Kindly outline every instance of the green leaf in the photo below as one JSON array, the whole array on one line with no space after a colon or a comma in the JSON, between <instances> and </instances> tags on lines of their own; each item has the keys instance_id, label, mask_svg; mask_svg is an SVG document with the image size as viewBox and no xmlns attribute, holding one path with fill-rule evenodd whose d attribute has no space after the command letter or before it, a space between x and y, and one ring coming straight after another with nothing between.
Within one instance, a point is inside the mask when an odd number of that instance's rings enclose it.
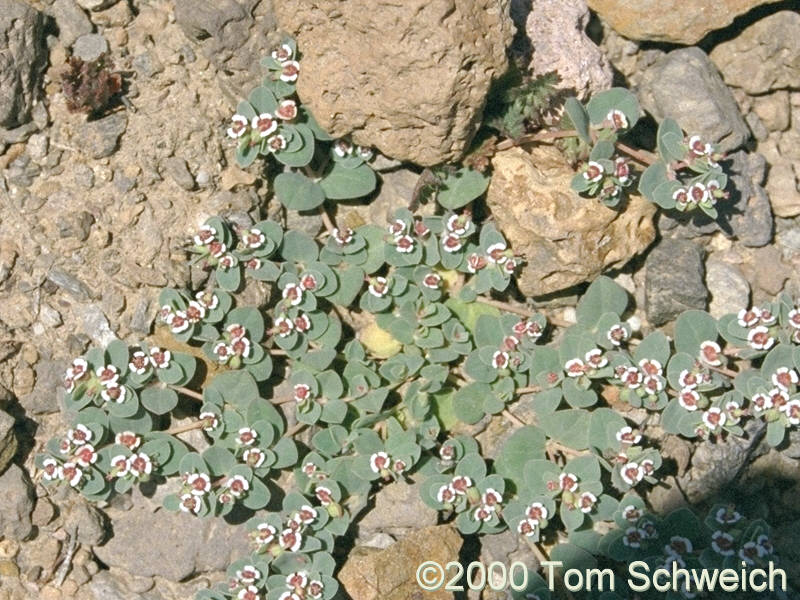
<instances>
[{"instance_id":1,"label":"green leaf","mask_svg":"<svg viewBox=\"0 0 800 600\"><path fill-rule=\"evenodd\" d=\"M107 353L110 361L118 370L120 377L124 377L128 370L129 356L129 350L127 344L117 339L110 342L106 348Z\"/></svg>"},{"instance_id":2,"label":"green leaf","mask_svg":"<svg viewBox=\"0 0 800 600\"><path fill-rule=\"evenodd\" d=\"M547 433L551 437L577 450L588 448L589 413L581 409L566 409L556 411L548 415L541 415L540 425Z\"/></svg>"},{"instance_id":3,"label":"green leaf","mask_svg":"<svg viewBox=\"0 0 800 600\"><path fill-rule=\"evenodd\" d=\"M684 159L686 154L686 149L682 147L683 133L682 129L674 119L666 118L660 123L657 133L657 145L659 153L665 162L679 161Z\"/></svg>"},{"instance_id":4,"label":"green leaf","mask_svg":"<svg viewBox=\"0 0 800 600\"><path fill-rule=\"evenodd\" d=\"M612 159L610 158L615 154L616 149L613 143L607 140L598 140L592 150L589 159L595 161Z\"/></svg>"},{"instance_id":5,"label":"green leaf","mask_svg":"<svg viewBox=\"0 0 800 600\"><path fill-rule=\"evenodd\" d=\"M514 432L505 442L495 463L495 468L498 473L511 480L518 478L526 462L531 459L543 459L545 455L545 433L536 426L525 426Z\"/></svg>"},{"instance_id":6,"label":"green leaf","mask_svg":"<svg viewBox=\"0 0 800 600\"><path fill-rule=\"evenodd\" d=\"M463 422L469 424L473 424L480 420L484 415L484 398L491 393L491 387L485 383L476 382L460 387L455 393L453 401L453 410L456 417Z\"/></svg>"},{"instance_id":7,"label":"green leaf","mask_svg":"<svg viewBox=\"0 0 800 600\"><path fill-rule=\"evenodd\" d=\"M589 116L582 103L578 101L574 96L566 99L564 106L566 112L575 128L580 139L587 144L591 144L592 140L589 131Z\"/></svg>"},{"instance_id":8,"label":"green leaf","mask_svg":"<svg viewBox=\"0 0 800 600\"><path fill-rule=\"evenodd\" d=\"M642 174L639 181L638 189L641 194L652 201L654 192L657 187L663 183L668 181L666 164L662 161L657 161L649 166Z\"/></svg>"},{"instance_id":9,"label":"green leaf","mask_svg":"<svg viewBox=\"0 0 800 600\"><path fill-rule=\"evenodd\" d=\"M705 341L716 341L718 334L716 320L709 314L703 311L695 310L690 310L681 314L677 319L675 325L675 348L677 352L684 352L694 357L698 355L701 343Z\"/></svg>"},{"instance_id":10,"label":"green leaf","mask_svg":"<svg viewBox=\"0 0 800 600\"><path fill-rule=\"evenodd\" d=\"M783 442L786 432L786 428L781 420L779 420L770 422L767 426L766 441L770 446L775 447L779 446Z\"/></svg>"},{"instance_id":11,"label":"green leaf","mask_svg":"<svg viewBox=\"0 0 800 600\"><path fill-rule=\"evenodd\" d=\"M609 113L615 109L621 111L625 116L628 122L628 129L633 128L638 120L640 113L640 107L635 95L627 89L619 87L615 87L598 93L591 98L586 107L590 119L593 125L600 125L606 120Z\"/></svg>"},{"instance_id":12,"label":"green leaf","mask_svg":"<svg viewBox=\"0 0 800 600\"><path fill-rule=\"evenodd\" d=\"M661 331L654 331L643 339L634 352L634 362L638 364L643 359L657 360L662 366L666 365L670 357L670 346L668 338Z\"/></svg>"},{"instance_id":13,"label":"green leaf","mask_svg":"<svg viewBox=\"0 0 800 600\"><path fill-rule=\"evenodd\" d=\"M332 167L324 176L319 183L327 198L331 200L353 199L365 196L375 189L377 182L375 172L366 163L352 169L346 168L334 162Z\"/></svg>"},{"instance_id":14,"label":"green leaf","mask_svg":"<svg viewBox=\"0 0 800 600\"><path fill-rule=\"evenodd\" d=\"M263 338L265 329L264 317L259 310L251 307L238 307L229 312L225 321L226 325L238 324L246 328L247 337L253 342L258 343Z\"/></svg>"},{"instance_id":15,"label":"green leaf","mask_svg":"<svg viewBox=\"0 0 800 600\"><path fill-rule=\"evenodd\" d=\"M255 113L267 113L274 114L278 104L276 97L271 91L263 86L258 86L251 91L248 99L251 106L255 109Z\"/></svg>"},{"instance_id":16,"label":"green leaf","mask_svg":"<svg viewBox=\"0 0 800 600\"><path fill-rule=\"evenodd\" d=\"M325 192L321 186L304 175L293 172L285 172L277 175L274 181L275 194L281 203L288 209L302 211L315 209L325 202Z\"/></svg>"},{"instance_id":17,"label":"green leaf","mask_svg":"<svg viewBox=\"0 0 800 600\"><path fill-rule=\"evenodd\" d=\"M175 408L178 402L178 394L173 390L168 388L148 387L140 391L141 404L149 411L155 414L160 415L168 413Z\"/></svg>"},{"instance_id":18,"label":"green leaf","mask_svg":"<svg viewBox=\"0 0 800 600\"><path fill-rule=\"evenodd\" d=\"M217 284L224 290L234 292L238 290L241 284L241 266L237 265L227 269L219 267L215 270L215 276Z\"/></svg>"},{"instance_id":19,"label":"green leaf","mask_svg":"<svg viewBox=\"0 0 800 600\"><path fill-rule=\"evenodd\" d=\"M579 301L577 307L577 321L579 325L588 328L593 328L604 314L611 313L622 315L626 309L628 304L627 292L607 276L600 276L591 284Z\"/></svg>"},{"instance_id":20,"label":"green leaf","mask_svg":"<svg viewBox=\"0 0 800 600\"><path fill-rule=\"evenodd\" d=\"M315 141L313 133L306 125L299 124L295 126L295 140L302 141L302 146L297 150L293 152L285 150L274 153L275 158L282 163L288 166L298 168L303 167L309 164L313 158L315 149ZM299 208L295 210L304 210Z\"/></svg>"},{"instance_id":21,"label":"green leaf","mask_svg":"<svg viewBox=\"0 0 800 600\"><path fill-rule=\"evenodd\" d=\"M665 181L656 187L650 198L650 200L662 208L669 210L676 206L676 201L674 197L675 192L679 190L682 187L679 181Z\"/></svg>"},{"instance_id":22,"label":"green leaf","mask_svg":"<svg viewBox=\"0 0 800 600\"><path fill-rule=\"evenodd\" d=\"M489 178L483 174L467 167L463 167L454 173L446 176L442 181L442 187L437 194L437 200L440 205L448 209L453 210L463 207L483 194L487 189L489 182Z\"/></svg>"},{"instance_id":23,"label":"green leaf","mask_svg":"<svg viewBox=\"0 0 800 600\"><path fill-rule=\"evenodd\" d=\"M575 545L567 543L557 545L550 551L550 560L556 562L563 562L563 569L578 569L584 571L588 569L596 568L597 562L593 555L585 550Z\"/></svg>"},{"instance_id":24,"label":"green leaf","mask_svg":"<svg viewBox=\"0 0 800 600\"><path fill-rule=\"evenodd\" d=\"M246 406L254 399L259 397L258 387L256 382L252 375L245 371L229 371L220 373L214 377L205 392L211 390L219 393L226 402L235 406L242 407Z\"/></svg>"},{"instance_id":25,"label":"green leaf","mask_svg":"<svg viewBox=\"0 0 800 600\"><path fill-rule=\"evenodd\" d=\"M228 450L214 444L203 452L202 457L208 467L210 475L214 477L225 475L235 466L236 460L233 454Z\"/></svg>"}]
</instances>

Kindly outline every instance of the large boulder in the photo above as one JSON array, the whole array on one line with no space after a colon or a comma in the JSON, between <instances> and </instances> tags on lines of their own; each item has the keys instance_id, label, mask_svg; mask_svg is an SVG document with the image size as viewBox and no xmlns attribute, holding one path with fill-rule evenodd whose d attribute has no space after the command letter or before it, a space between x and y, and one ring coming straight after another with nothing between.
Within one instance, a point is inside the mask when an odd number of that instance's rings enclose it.
<instances>
[{"instance_id":1,"label":"large boulder","mask_svg":"<svg viewBox=\"0 0 800 600\"><path fill-rule=\"evenodd\" d=\"M298 94L324 128L337 137L351 134L356 143L377 148L385 155L427 166L459 160L480 124L486 95L492 80L507 68L506 50L514 33L506 0L408 0L401 2L390 0L322 0L311 3L304 0L285 0L274 5L279 25L296 36L302 55Z\"/></svg>"},{"instance_id":2,"label":"large boulder","mask_svg":"<svg viewBox=\"0 0 800 600\"><path fill-rule=\"evenodd\" d=\"M749 26L729 40L717 45L709 55L720 70L726 83L743 89L749 94L761 94L777 89L797 87L800 70L800 13L788 10L779 12L759 20Z\"/></svg>"},{"instance_id":3,"label":"large boulder","mask_svg":"<svg viewBox=\"0 0 800 600\"><path fill-rule=\"evenodd\" d=\"M571 190L570 183L573 173L561 153L553 146L539 146L528 153L518 148L498 153L493 160L494 173L487 194L487 202L498 226L510 242L512 248L525 256L526 262L517 280L522 293L529 296L539 296L562 290L583 282L593 280L605 270L620 267L648 247L656 236L652 220L656 208L640 196L631 196L625 205L617 209L610 209L593 199L582 198Z\"/></svg>"},{"instance_id":4,"label":"large boulder","mask_svg":"<svg viewBox=\"0 0 800 600\"><path fill-rule=\"evenodd\" d=\"M607 23L620 34L631 39L667 42L691 45L696 43L711 31L726 27L738 16L760 5L767 4L775 0L720 0L713 2L694 3L683 0L588 0L589 7L596 12Z\"/></svg>"},{"instance_id":5,"label":"large boulder","mask_svg":"<svg viewBox=\"0 0 800 600\"><path fill-rule=\"evenodd\" d=\"M33 104L37 98L48 56L45 40L45 16L25 2L18 0L0 0L0 128L14 128L28 121Z\"/></svg>"},{"instance_id":6,"label":"large boulder","mask_svg":"<svg viewBox=\"0 0 800 600\"><path fill-rule=\"evenodd\" d=\"M727 88L715 66L701 49L692 47L673 51L665 55L650 67L643 76L640 88L640 97L643 107L659 119L670 117L676 120L689 135L699 135L705 140L719 144L722 151L728 152L742 145L749 137L749 131L731 91Z\"/></svg>"}]
</instances>

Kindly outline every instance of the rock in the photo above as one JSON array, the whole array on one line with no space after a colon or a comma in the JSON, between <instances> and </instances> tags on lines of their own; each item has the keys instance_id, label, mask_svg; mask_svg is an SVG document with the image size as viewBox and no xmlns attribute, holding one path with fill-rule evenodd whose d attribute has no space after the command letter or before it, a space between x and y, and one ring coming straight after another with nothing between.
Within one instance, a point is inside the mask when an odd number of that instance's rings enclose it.
<instances>
[{"instance_id":1,"label":"rock","mask_svg":"<svg viewBox=\"0 0 800 600\"><path fill-rule=\"evenodd\" d=\"M161 509L154 512L141 497L130 511L110 515L113 525L113 537L103 545L94 548L95 555L109 567L116 567L142 577L159 576L174 582L180 581L195 573L225 569L232 561L248 554L252 549L248 538L242 526L234 526L222 520L198 520L183 513L174 513Z\"/></svg>"},{"instance_id":2,"label":"rock","mask_svg":"<svg viewBox=\"0 0 800 600\"><path fill-rule=\"evenodd\" d=\"M31 514L34 508L34 498L33 487L26 472L16 464L12 464L0 477L0 535L13 540L25 540L32 531Z\"/></svg>"},{"instance_id":3,"label":"rock","mask_svg":"<svg viewBox=\"0 0 800 600\"><path fill-rule=\"evenodd\" d=\"M705 282L711 297L708 307L710 314L717 319L728 313L738 313L739 310L750 306L750 286L738 268L722 261L712 259L707 261L705 267L706 273Z\"/></svg>"},{"instance_id":4,"label":"rock","mask_svg":"<svg viewBox=\"0 0 800 600\"><path fill-rule=\"evenodd\" d=\"M771 296L775 296L783 290L786 281L792 273L792 268L784 262L780 248L769 245L753 250L751 277L755 287L759 288Z\"/></svg>"},{"instance_id":5,"label":"rock","mask_svg":"<svg viewBox=\"0 0 800 600\"><path fill-rule=\"evenodd\" d=\"M416 571L419 565L426 561L434 561L442 565L458 559L463 539L452 526L435 526L418 530L383 550L379 550L357 547L350 553L338 576L340 582L350 597L360 600L405 600L421 597L423 593L416 581ZM451 592L441 589L433 592L424 592L424 598L432 600L444 600L453 598Z\"/></svg>"},{"instance_id":6,"label":"rock","mask_svg":"<svg viewBox=\"0 0 800 600\"><path fill-rule=\"evenodd\" d=\"M740 151L729 155L732 187L728 184L731 196L727 206L722 207L723 218L729 220L731 230L743 245L751 247L760 247L769 243L772 239L774 225L770 200L761 184L763 180L763 157Z\"/></svg>"},{"instance_id":7,"label":"rock","mask_svg":"<svg viewBox=\"0 0 800 600\"><path fill-rule=\"evenodd\" d=\"M39 90L48 59L48 54L45 43L46 36L44 30L45 22L44 15L30 6L27 2L19 0L0 0L0 127L11 129L24 124L30 119L32 107L39 94Z\"/></svg>"},{"instance_id":8,"label":"rock","mask_svg":"<svg viewBox=\"0 0 800 600\"><path fill-rule=\"evenodd\" d=\"M63 289L76 299L84 302L90 300L92 293L86 284L65 271L57 267L52 267L48 273L47 279L54 284Z\"/></svg>"},{"instance_id":9,"label":"rock","mask_svg":"<svg viewBox=\"0 0 800 600\"><path fill-rule=\"evenodd\" d=\"M257 80L264 76L259 62L283 39L277 32L270 0L176 0L174 14L176 22L188 37L199 45L203 54L217 69L219 82L235 107L239 99L246 96Z\"/></svg>"},{"instance_id":10,"label":"rock","mask_svg":"<svg viewBox=\"0 0 800 600\"><path fill-rule=\"evenodd\" d=\"M99 346L104 347L117 338L114 332L111 328L108 320L101 307L95 303L82 309L82 317L84 332Z\"/></svg>"},{"instance_id":11,"label":"rock","mask_svg":"<svg viewBox=\"0 0 800 600\"><path fill-rule=\"evenodd\" d=\"M581 198L571 191L569 183L574 174L558 150L550 146L537 146L529 153L517 148L499 153L493 159L494 173L487 193L487 203L499 227L515 251L527 257L517 282L521 291L525 296L539 296L561 290L595 278L605 270L622 266L634 256L646 249L656 236L652 220L655 209L653 205L639 196L631 196L624 209L612 210L591 199Z\"/></svg>"},{"instance_id":12,"label":"rock","mask_svg":"<svg viewBox=\"0 0 800 600\"><path fill-rule=\"evenodd\" d=\"M97 159L108 157L116 151L120 137L125 131L127 127L127 116L125 112L117 112L102 118L81 124L75 138L80 141L79 147L92 158Z\"/></svg>"},{"instance_id":13,"label":"rock","mask_svg":"<svg viewBox=\"0 0 800 600\"><path fill-rule=\"evenodd\" d=\"M750 129L755 139L761 142L766 140L769 136L769 132L764 124L756 113L752 112L748 112L745 116L745 121Z\"/></svg>"},{"instance_id":14,"label":"rock","mask_svg":"<svg viewBox=\"0 0 800 600\"><path fill-rule=\"evenodd\" d=\"M20 403L28 412L37 415L59 412L59 397L64 395L63 381L67 366L66 361L40 360L35 364L36 382L32 390L28 395L20 397Z\"/></svg>"},{"instance_id":15,"label":"rock","mask_svg":"<svg viewBox=\"0 0 800 600\"><path fill-rule=\"evenodd\" d=\"M649 504L656 515L666 515L679 508L687 508L688 504L684 496L676 479L673 475L669 475L660 480L659 485L653 487L648 493L647 498Z\"/></svg>"},{"instance_id":16,"label":"rock","mask_svg":"<svg viewBox=\"0 0 800 600\"><path fill-rule=\"evenodd\" d=\"M711 52L711 58L722 73L727 84L742 88L749 94L762 94L772 90L797 87L797 79L800 68L800 46L796 43L800 36L800 14L795 10L784 10L756 21L729 39L717 45Z\"/></svg>"},{"instance_id":17,"label":"rock","mask_svg":"<svg viewBox=\"0 0 800 600\"><path fill-rule=\"evenodd\" d=\"M73 55L87 62L94 61L109 50L108 42L103 35L90 33L85 35L80 36L75 42L72 49Z\"/></svg>"},{"instance_id":18,"label":"rock","mask_svg":"<svg viewBox=\"0 0 800 600\"><path fill-rule=\"evenodd\" d=\"M77 500L66 513L64 520L64 526L69 531L74 531L76 535L76 540L81 544L89 546L94 546L102 543L107 536L106 517L102 512L93 506L83 501Z\"/></svg>"},{"instance_id":19,"label":"rock","mask_svg":"<svg viewBox=\"0 0 800 600\"><path fill-rule=\"evenodd\" d=\"M739 15L743 14L758 6L769 3L775 0L726 0L710 3L705 3L701 6L680 0L588 0L589 7L615 30L624 36L632 39L668 42L691 45L699 41L709 32L726 27Z\"/></svg>"},{"instance_id":20,"label":"rock","mask_svg":"<svg viewBox=\"0 0 800 600\"><path fill-rule=\"evenodd\" d=\"M14 457L18 447L17 439L14 427L15 423L15 419L10 415L0 409L0 474L2 474L9 465Z\"/></svg>"},{"instance_id":21,"label":"rock","mask_svg":"<svg viewBox=\"0 0 800 600\"><path fill-rule=\"evenodd\" d=\"M690 309L706 309L708 294L704 281L703 252L700 247L691 241L674 239L663 239L649 254L645 262L645 281L646 315L651 324L658 326L674 319L681 313Z\"/></svg>"},{"instance_id":22,"label":"rock","mask_svg":"<svg viewBox=\"0 0 800 600\"><path fill-rule=\"evenodd\" d=\"M361 535L367 532L394 532L436 525L439 513L422 502L419 483L410 484L403 481L398 481L385 486L375 497L375 506L359 522L359 531Z\"/></svg>"},{"instance_id":23,"label":"rock","mask_svg":"<svg viewBox=\"0 0 800 600\"><path fill-rule=\"evenodd\" d=\"M778 162L772 162L770 169L766 186L773 212L776 216L786 218L800 215L800 190L793 164L785 159Z\"/></svg>"},{"instance_id":24,"label":"rock","mask_svg":"<svg viewBox=\"0 0 800 600\"><path fill-rule=\"evenodd\" d=\"M643 75L639 94L643 107L659 119L673 117L689 135L699 135L705 140L718 143L722 151L728 152L742 145L749 137L749 131L732 93L726 86L717 70L706 54L700 48L685 48L672 51L653 64Z\"/></svg>"},{"instance_id":25,"label":"rock","mask_svg":"<svg viewBox=\"0 0 800 600\"><path fill-rule=\"evenodd\" d=\"M355 0L344 3L337 0L322 0L313 4L302 0L287 0L275 4L276 17L282 28L294 34L303 53L302 70L298 82L298 95L309 107L323 128L336 137L351 135L356 143L377 148L387 156L427 166L458 160L467 148L480 123L486 96L492 80L505 72L507 64L506 51L513 34L513 25L508 13L507 1L481 0L447 1L411 0L401 3L390 0Z\"/></svg>"},{"instance_id":26,"label":"rock","mask_svg":"<svg viewBox=\"0 0 800 600\"><path fill-rule=\"evenodd\" d=\"M195 186L195 180L188 168L186 161L182 158L178 157L171 157L163 160L163 165L170 178L180 187L190 192Z\"/></svg>"},{"instance_id":27,"label":"rock","mask_svg":"<svg viewBox=\"0 0 800 600\"><path fill-rule=\"evenodd\" d=\"M119 0L76 0L80 7L87 10L100 11L108 8L115 4Z\"/></svg>"},{"instance_id":28,"label":"rock","mask_svg":"<svg viewBox=\"0 0 800 600\"><path fill-rule=\"evenodd\" d=\"M533 48L533 55L530 68L534 76L556 71L561 78L559 87L571 91L582 100L597 92L611 87L613 75L611 66L605 54L585 33L590 16L585 0L535 0L526 21L526 32Z\"/></svg>"},{"instance_id":29,"label":"rock","mask_svg":"<svg viewBox=\"0 0 800 600\"><path fill-rule=\"evenodd\" d=\"M93 29L92 23L82 9L76 4L75 0L56 0L53 4L51 9L59 31L59 38L63 46L67 48L71 47L80 36L91 33Z\"/></svg>"},{"instance_id":30,"label":"rock","mask_svg":"<svg viewBox=\"0 0 800 600\"><path fill-rule=\"evenodd\" d=\"M785 90L779 90L772 93L757 97L753 99L753 109L764 125L769 131L784 131L789 128L791 117L791 111L789 97L789 93Z\"/></svg>"}]
</instances>

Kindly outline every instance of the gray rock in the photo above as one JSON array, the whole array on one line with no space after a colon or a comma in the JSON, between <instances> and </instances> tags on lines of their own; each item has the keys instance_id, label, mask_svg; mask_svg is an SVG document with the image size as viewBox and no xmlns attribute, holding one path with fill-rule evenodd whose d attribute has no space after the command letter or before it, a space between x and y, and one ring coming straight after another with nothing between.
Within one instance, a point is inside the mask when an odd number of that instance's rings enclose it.
<instances>
[{"instance_id":1,"label":"gray rock","mask_svg":"<svg viewBox=\"0 0 800 600\"><path fill-rule=\"evenodd\" d=\"M84 332L97 344L104 347L117 338L115 334L111 329L108 320L101 307L97 304L92 304L84 308L82 312L82 316Z\"/></svg>"},{"instance_id":2,"label":"gray rock","mask_svg":"<svg viewBox=\"0 0 800 600\"><path fill-rule=\"evenodd\" d=\"M169 157L162 162L163 166L170 178L179 186L187 191L191 191L195 186L195 180L188 168L186 161L180 157Z\"/></svg>"},{"instance_id":3,"label":"gray rock","mask_svg":"<svg viewBox=\"0 0 800 600\"><path fill-rule=\"evenodd\" d=\"M138 502L130 511L111 515L113 524L113 536L106 544L94 548L94 552L101 561L110 567L116 567L143 577L159 576L174 582L180 581L195 573L225 569L234 560L248 554L252 549L243 527L231 525L220 519L198 520L183 513L172 513L162 509L155 512Z\"/></svg>"},{"instance_id":4,"label":"gray rock","mask_svg":"<svg viewBox=\"0 0 800 600\"><path fill-rule=\"evenodd\" d=\"M536 0L535 7L527 16L526 31L533 49L533 58L529 67L534 75L541 75L555 70L561 78L558 87L568 90L576 95L582 100L593 94L611 87L613 76L611 65L605 53L584 33L591 17L585 0Z\"/></svg>"},{"instance_id":5,"label":"gray rock","mask_svg":"<svg viewBox=\"0 0 800 600\"><path fill-rule=\"evenodd\" d=\"M0 474L2 474L11 462L17 451L18 445L14 427L15 419L4 411L0 410Z\"/></svg>"},{"instance_id":6,"label":"gray rock","mask_svg":"<svg viewBox=\"0 0 800 600\"><path fill-rule=\"evenodd\" d=\"M7 129L0 127L0 141L6 144L13 144L27 141L31 136L35 132L39 129L36 123L32 121L27 122L27 123L11 129Z\"/></svg>"},{"instance_id":7,"label":"gray rock","mask_svg":"<svg viewBox=\"0 0 800 600\"><path fill-rule=\"evenodd\" d=\"M85 189L91 189L94 185L95 177L92 168L84 164L78 164L73 166L73 179L77 185Z\"/></svg>"},{"instance_id":8,"label":"gray rock","mask_svg":"<svg viewBox=\"0 0 800 600\"><path fill-rule=\"evenodd\" d=\"M25 123L29 120L34 102L39 96L43 73L48 61L48 52L45 44L44 15L31 7L28 3L20 0L0 0L0 128L14 128Z\"/></svg>"},{"instance_id":9,"label":"gray rock","mask_svg":"<svg viewBox=\"0 0 800 600\"><path fill-rule=\"evenodd\" d=\"M706 309L708 294L704 281L703 250L691 241L675 239L663 239L650 253L645 262L645 284L646 312L648 320L654 325L658 326L674 319L682 312L689 309Z\"/></svg>"},{"instance_id":10,"label":"gray rock","mask_svg":"<svg viewBox=\"0 0 800 600\"><path fill-rule=\"evenodd\" d=\"M135 308L129 326L132 332L148 335L150 331L154 317L150 310L150 301L146 298L141 298Z\"/></svg>"},{"instance_id":11,"label":"gray rock","mask_svg":"<svg viewBox=\"0 0 800 600\"><path fill-rule=\"evenodd\" d=\"M28 141L26 150L30 157L35 161L39 162L46 157L49 147L49 137L45 134L39 133L31 135Z\"/></svg>"},{"instance_id":12,"label":"gray rock","mask_svg":"<svg viewBox=\"0 0 800 600\"><path fill-rule=\"evenodd\" d=\"M733 95L726 86L716 68L705 53L700 48L693 47L675 50L667 54L655 63L644 73L639 91L643 107L659 119L667 117L674 118L689 135L699 135L704 139L719 144L722 151L728 152L741 146L749 137L749 130L739 110Z\"/></svg>"},{"instance_id":13,"label":"gray rock","mask_svg":"<svg viewBox=\"0 0 800 600\"><path fill-rule=\"evenodd\" d=\"M100 34L91 33L79 36L72 47L73 55L87 62L92 62L108 51L109 47L107 40Z\"/></svg>"},{"instance_id":14,"label":"gray rock","mask_svg":"<svg viewBox=\"0 0 800 600\"><path fill-rule=\"evenodd\" d=\"M34 493L33 486L25 470L13 463L0 477L0 535L13 540L24 540L29 536L32 530L31 514L34 508Z\"/></svg>"},{"instance_id":15,"label":"gray rock","mask_svg":"<svg viewBox=\"0 0 800 600\"><path fill-rule=\"evenodd\" d=\"M100 119L83 123L80 127L75 137L80 142L80 146L91 158L98 159L108 157L116 151L120 137L125 131L127 127L127 116L125 112L117 112Z\"/></svg>"},{"instance_id":16,"label":"gray rock","mask_svg":"<svg viewBox=\"0 0 800 600\"><path fill-rule=\"evenodd\" d=\"M774 225L771 204L767 193L761 185L764 175L764 158L760 155L750 155L743 151L739 151L730 155L731 164L730 169L732 186L729 204L730 210L723 209L723 218L729 215L730 229L743 245L751 247L762 247L772 240Z\"/></svg>"},{"instance_id":17,"label":"gray rock","mask_svg":"<svg viewBox=\"0 0 800 600\"><path fill-rule=\"evenodd\" d=\"M711 297L709 304L709 312L714 318L719 318L726 314L738 312L741 308L749 308L750 286L738 268L720 260L711 259L706 262L706 275L705 282Z\"/></svg>"},{"instance_id":18,"label":"gray rock","mask_svg":"<svg viewBox=\"0 0 800 600\"><path fill-rule=\"evenodd\" d=\"M56 0L52 6L52 12L59 30L59 38L62 44L68 48L81 36L92 32L93 28L92 24L85 12L76 4L75 0Z\"/></svg>"},{"instance_id":19,"label":"gray rock","mask_svg":"<svg viewBox=\"0 0 800 600\"><path fill-rule=\"evenodd\" d=\"M64 526L69 531L75 531L77 542L90 546L94 546L102 543L107 536L106 516L100 510L80 499L78 499L65 514L64 521Z\"/></svg>"},{"instance_id":20,"label":"gray rock","mask_svg":"<svg viewBox=\"0 0 800 600\"><path fill-rule=\"evenodd\" d=\"M375 506L359 522L359 534L364 536L374 532L385 532L401 535L408 530L436 525L438 521L438 513L421 501L420 487L418 483L409 484L404 481L397 481L384 487L375 497Z\"/></svg>"},{"instance_id":21,"label":"gray rock","mask_svg":"<svg viewBox=\"0 0 800 600\"><path fill-rule=\"evenodd\" d=\"M252 87L252 81L264 76L258 63L261 58L268 55L281 39L277 32L277 27L270 2L266 0L176 0L174 11L176 23L182 28L187 37L198 45L203 55L217 67L219 80L226 94L233 100L246 95Z\"/></svg>"},{"instance_id":22,"label":"gray rock","mask_svg":"<svg viewBox=\"0 0 800 600\"><path fill-rule=\"evenodd\" d=\"M76 277L57 267L52 267L48 273L47 278L52 283L63 289L79 301L87 301L91 299L92 293L88 286Z\"/></svg>"},{"instance_id":23,"label":"gray rock","mask_svg":"<svg viewBox=\"0 0 800 600\"><path fill-rule=\"evenodd\" d=\"M26 411L34 415L50 414L59 411L59 400L64 394L63 381L67 365L65 361L48 360L44 359L37 362L35 366L36 382L31 393L20 398L20 403Z\"/></svg>"}]
</instances>

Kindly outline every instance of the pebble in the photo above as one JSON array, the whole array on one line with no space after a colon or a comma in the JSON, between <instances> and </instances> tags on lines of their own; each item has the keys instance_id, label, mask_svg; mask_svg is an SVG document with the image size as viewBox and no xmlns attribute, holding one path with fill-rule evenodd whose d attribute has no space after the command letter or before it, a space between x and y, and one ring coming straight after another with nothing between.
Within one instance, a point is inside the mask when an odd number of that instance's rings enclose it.
<instances>
[{"instance_id":1,"label":"pebble","mask_svg":"<svg viewBox=\"0 0 800 600\"><path fill-rule=\"evenodd\" d=\"M706 272L705 283L711 295L709 306L709 313L716 319L730 313L737 313L740 309L749 307L750 291L750 286L738 268L720 260L710 259L706 262Z\"/></svg>"},{"instance_id":2,"label":"pebble","mask_svg":"<svg viewBox=\"0 0 800 600\"><path fill-rule=\"evenodd\" d=\"M78 300L84 302L90 300L92 296L92 292L84 283L74 276L57 267L52 267L47 276L48 280L69 293Z\"/></svg>"},{"instance_id":3,"label":"pebble","mask_svg":"<svg viewBox=\"0 0 800 600\"><path fill-rule=\"evenodd\" d=\"M97 345L105 347L112 341L118 338L110 327L108 320L100 308L96 303L83 308L83 327L85 332Z\"/></svg>"},{"instance_id":4,"label":"pebble","mask_svg":"<svg viewBox=\"0 0 800 600\"><path fill-rule=\"evenodd\" d=\"M46 157L49 149L49 137L45 134L42 133L32 134L27 143L27 150L28 154L33 160L38 161Z\"/></svg>"},{"instance_id":5,"label":"pebble","mask_svg":"<svg viewBox=\"0 0 800 600\"><path fill-rule=\"evenodd\" d=\"M103 35L91 33L79 36L74 44L72 49L73 55L87 62L94 61L109 50L108 42Z\"/></svg>"},{"instance_id":6,"label":"pebble","mask_svg":"<svg viewBox=\"0 0 800 600\"><path fill-rule=\"evenodd\" d=\"M52 10L59 32L59 37L61 44L65 47L70 47L80 36L91 33L93 28L91 22L84 11L76 4L74 0L55 0L52 6Z\"/></svg>"},{"instance_id":7,"label":"pebble","mask_svg":"<svg viewBox=\"0 0 800 600\"><path fill-rule=\"evenodd\" d=\"M188 168L186 161L180 157L171 157L164 160L162 164L167 173L170 177L177 185L185 190L190 191L195 188L195 180Z\"/></svg>"}]
</instances>

